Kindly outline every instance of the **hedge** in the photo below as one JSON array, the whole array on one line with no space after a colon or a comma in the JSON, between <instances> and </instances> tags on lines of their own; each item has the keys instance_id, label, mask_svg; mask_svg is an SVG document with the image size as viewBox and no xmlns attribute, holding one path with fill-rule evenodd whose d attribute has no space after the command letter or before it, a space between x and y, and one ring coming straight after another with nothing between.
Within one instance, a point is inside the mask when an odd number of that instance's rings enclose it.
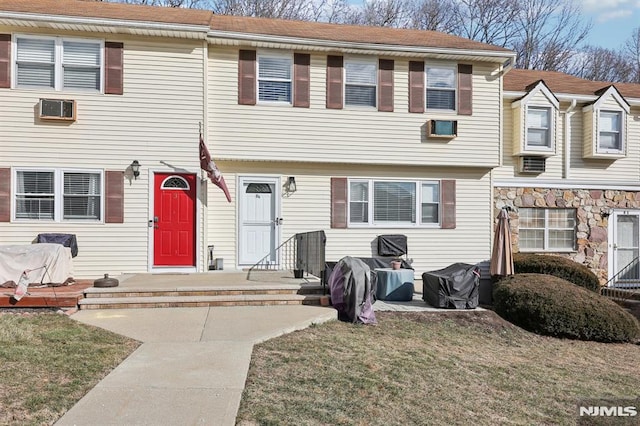
<instances>
[{"instance_id":1,"label":"hedge","mask_svg":"<svg viewBox=\"0 0 640 426\"><path fill-rule=\"evenodd\" d=\"M599 291L600 286L598 278L589 268L583 265L564 257L548 255L528 254L518 253L514 255L514 269L517 274L524 273L531 273L552 275L593 291L595 292Z\"/></svg>"}]
</instances>

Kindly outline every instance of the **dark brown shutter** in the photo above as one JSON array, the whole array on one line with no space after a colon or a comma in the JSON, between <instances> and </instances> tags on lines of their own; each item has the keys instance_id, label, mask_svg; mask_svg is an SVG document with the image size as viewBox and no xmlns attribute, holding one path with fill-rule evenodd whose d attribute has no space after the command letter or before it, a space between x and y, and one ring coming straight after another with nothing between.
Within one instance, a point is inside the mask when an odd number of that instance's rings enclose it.
<instances>
[{"instance_id":1,"label":"dark brown shutter","mask_svg":"<svg viewBox=\"0 0 640 426\"><path fill-rule=\"evenodd\" d=\"M310 105L310 55L308 54L294 53L294 91L293 107L301 107L308 108Z\"/></svg>"},{"instance_id":2,"label":"dark brown shutter","mask_svg":"<svg viewBox=\"0 0 640 426\"><path fill-rule=\"evenodd\" d=\"M392 112L394 107L394 88L393 84L394 74L394 60L379 59L378 80L378 111Z\"/></svg>"},{"instance_id":3,"label":"dark brown shutter","mask_svg":"<svg viewBox=\"0 0 640 426\"><path fill-rule=\"evenodd\" d=\"M347 228L347 178L331 178L331 228Z\"/></svg>"},{"instance_id":4,"label":"dark brown shutter","mask_svg":"<svg viewBox=\"0 0 640 426\"><path fill-rule=\"evenodd\" d=\"M244 105L256 105L256 50L239 50L238 75L238 103Z\"/></svg>"},{"instance_id":5,"label":"dark brown shutter","mask_svg":"<svg viewBox=\"0 0 640 426\"><path fill-rule=\"evenodd\" d=\"M105 171L105 223L124 223L124 171Z\"/></svg>"},{"instance_id":6,"label":"dark brown shutter","mask_svg":"<svg viewBox=\"0 0 640 426\"><path fill-rule=\"evenodd\" d=\"M327 56L327 86L326 107L330 109L343 109L343 56Z\"/></svg>"},{"instance_id":7,"label":"dark brown shutter","mask_svg":"<svg viewBox=\"0 0 640 426\"><path fill-rule=\"evenodd\" d=\"M11 204L11 168L0 168L0 222L10 222L11 212L10 206Z\"/></svg>"},{"instance_id":8,"label":"dark brown shutter","mask_svg":"<svg viewBox=\"0 0 640 426\"><path fill-rule=\"evenodd\" d=\"M442 214L441 229L456 229L456 180L441 180L441 192Z\"/></svg>"},{"instance_id":9,"label":"dark brown shutter","mask_svg":"<svg viewBox=\"0 0 640 426\"><path fill-rule=\"evenodd\" d=\"M123 43L117 42L105 42L105 93L110 94L123 95Z\"/></svg>"},{"instance_id":10,"label":"dark brown shutter","mask_svg":"<svg viewBox=\"0 0 640 426\"><path fill-rule=\"evenodd\" d=\"M10 88L11 80L10 75L11 67L11 34L0 34L0 88Z\"/></svg>"},{"instance_id":11,"label":"dark brown shutter","mask_svg":"<svg viewBox=\"0 0 640 426\"><path fill-rule=\"evenodd\" d=\"M416 113L424 113L425 109L426 96L425 87L425 76L424 61L409 61L409 112Z\"/></svg>"},{"instance_id":12,"label":"dark brown shutter","mask_svg":"<svg viewBox=\"0 0 640 426\"><path fill-rule=\"evenodd\" d=\"M458 115L472 115L472 65L460 64L458 66Z\"/></svg>"}]
</instances>

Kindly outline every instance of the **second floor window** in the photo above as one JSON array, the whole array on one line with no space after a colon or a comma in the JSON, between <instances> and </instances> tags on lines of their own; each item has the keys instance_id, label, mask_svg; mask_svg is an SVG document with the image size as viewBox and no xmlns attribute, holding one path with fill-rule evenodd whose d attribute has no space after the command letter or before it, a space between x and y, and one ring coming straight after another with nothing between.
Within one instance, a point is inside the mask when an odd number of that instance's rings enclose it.
<instances>
[{"instance_id":1,"label":"second floor window","mask_svg":"<svg viewBox=\"0 0 640 426\"><path fill-rule=\"evenodd\" d=\"M358 106L376 107L377 93L377 64L375 60L370 61L362 60L348 60L345 64L345 105Z\"/></svg>"},{"instance_id":2,"label":"second floor window","mask_svg":"<svg viewBox=\"0 0 640 426\"><path fill-rule=\"evenodd\" d=\"M622 138L622 112L618 111L600 111L599 116L598 147L598 152L613 153L619 153L623 151Z\"/></svg>"},{"instance_id":3,"label":"second floor window","mask_svg":"<svg viewBox=\"0 0 640 426\"><path fill-rule=\"evenodd\" d=\"M57 37L43 37L17 36L16 41L16 87L42 87L56 90L73 89L100 91L102 87L102 42L79 39L69 39Z\"/></svg>"},{"instance_id":4,"label":"second floor window","mask_svg":"<svg viewBox=\"0 0 640 426\"><path fill-rule=\"evenodd\" d=\"M527 123L526 148L551 148L551 109L544 107L527 107Z\"/></svg>"},{"instance_id":5,"label":"second floor window","mask_svg":"<svg viewBox=\"0 0 640 426\"><path fill-rule=\"evenodd\" d=\"M456 111L456 72L455 68L427 66L426 69L426 108L431 110Z\"/></svg>"},{"instance_id":6,"label":"second floor window","mask_svg":"<svg viewBox=\"0 0 640 426\"><path fill-rule=\"evenodd\" d=\"M273 55L258 55L258 101L291 103L292 99L292 57L283 55L281 56Z\"/></svg>"}]
</instances>

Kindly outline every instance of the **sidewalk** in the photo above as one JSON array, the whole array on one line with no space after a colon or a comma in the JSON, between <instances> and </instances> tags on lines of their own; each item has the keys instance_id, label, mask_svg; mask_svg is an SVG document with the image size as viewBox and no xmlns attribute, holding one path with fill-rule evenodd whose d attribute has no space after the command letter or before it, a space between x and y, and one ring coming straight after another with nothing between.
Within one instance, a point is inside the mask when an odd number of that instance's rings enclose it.
<instances>
[{"instance_id":1,"label":"sidewalk","mask_svg":"<svg viewBox=\"0 0 640 426\"><path fill-rule=\"evenodd\" d=\"M277 336L305 328L312 324L325 322L337 318L335 309L310 306L291 305L287 306L268 306L98 310L80 311L70 317L75 320L109 330L144 342L141 346L117 367L58 421L55 425L234 425L250 362L253 345Z\"/></svg>"}]
</instances>

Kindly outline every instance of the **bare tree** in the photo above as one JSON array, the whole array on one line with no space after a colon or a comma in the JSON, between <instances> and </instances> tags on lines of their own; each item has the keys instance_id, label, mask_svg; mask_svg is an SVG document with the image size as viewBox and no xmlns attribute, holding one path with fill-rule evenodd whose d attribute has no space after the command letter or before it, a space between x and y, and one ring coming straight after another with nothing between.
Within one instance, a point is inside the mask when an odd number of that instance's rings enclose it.
<instances>
[{"instance_id":1,"label":"bare tree","mask_svg":"<svg viewBox=\"0 0 640 426\"><path fill-rule=\"evenodd\" d=\"M623 49L623 54L631 70L630 75L627 82L640 83L640 27L638 27L633 30L631 37L625 42Z\"/></svg>"},{"instance_id":2,"label":"bare tree","mask_svg":"<svg viewBox=\"0 0 640 426\"><path fill-rule=\"evenodd\" d=\"M419 0L408 3L408 11L410 18L409 26L416 29L438 31L448 33L454 33L456 29L457 16L454 12L458 5L455 0Z\"/></svg>"},{"instance_id":3,"label":"bare tree","mask_svg":"<svg viewBox=\"0 0 640 426\"><path fill-rule=\"evenodd\" d=\"M504 47L510 45L518 35L518 27L514 24L521 11L521 3L517 0L459 0L452 11L455 15L455 33L460 36L482 42Z\"/></svg>"},{"instance_id":4,"label":"bare tree","mask_svg":"<svg viewBox=\"0 0 640 426\"><path fill-rule=\"evenodd\" d=\"M318 3L302 0L211 0L211 9L217 14L246 16L287 19L308 20L318 20Z\"/></svg>"},{"instance_id":5,"label":"bare tree","mask_svg":"<svg viewBox=\"0 0 640 426\"><path fill-rule=\"evenodd\" d=\"M349 23L363 25L387 27L404 28L409 26L409 8L410 2L407 0L365 0L360 8L358 12L351 14Z\"/></svg>"},{"instance_id":6,"label":"bare tree","mask_svg":"<svg viewBox=\"0 0 640 426\"><path fill-rule=\"evenodd\" d=\"M629 63L621 52L614 50L593 46L589 46L577 54L568 70L570 74L586 79L598 81L621 82L625 82L630 81L633 71Z\"/></svg>"}]
</instances>

